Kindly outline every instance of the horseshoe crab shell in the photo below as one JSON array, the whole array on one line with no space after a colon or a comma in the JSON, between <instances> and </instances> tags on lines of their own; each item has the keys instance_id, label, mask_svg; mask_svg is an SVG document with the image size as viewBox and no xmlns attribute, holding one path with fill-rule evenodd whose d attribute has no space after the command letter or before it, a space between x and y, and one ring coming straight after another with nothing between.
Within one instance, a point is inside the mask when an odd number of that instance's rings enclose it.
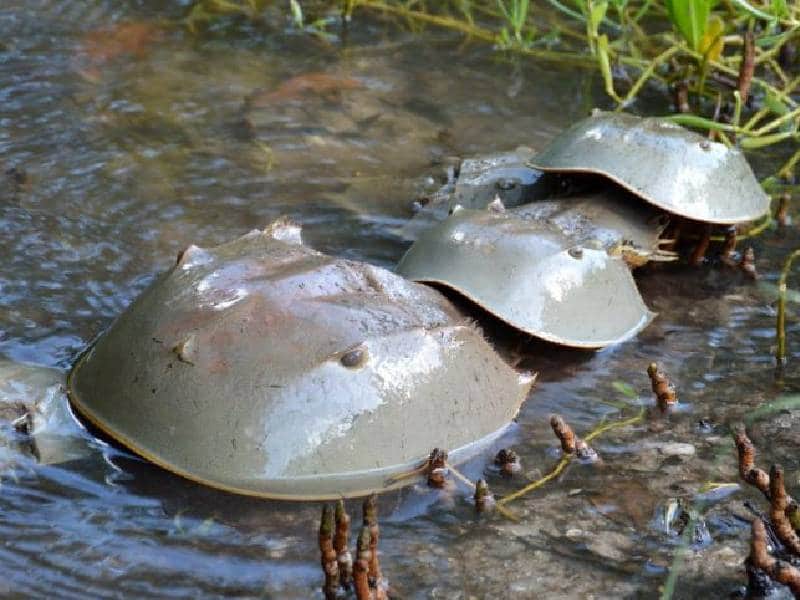
<instances>
[{"instance_id":1,"label":"horseshoe crab shell","mask_svg":"<svg viewBox=\"0 0 800 600\"><path fill-rule=\"evenodd\" d=\"M533 380L514 371L501 360L476 329L440 293L373 266L330 257L301 245L299 228L283 222L209 250L190 245L173 268L158 279L131 305L75 364L67 382L70 399L77 412L116 441L168 470L204 484L241 494L283 499L318 499L361 495L389 487L387 479L416 466L436 447L449 448L454 461L470 452L470 444L503 428L515 415Z\"/></svg>"},{"instance_id":2,"label":"horseshoe crab shell","mask_svg":"<svg viewBox=\"0 0 800 600\"><path fill-rule=\"evenodd\" d=\"M446 183L421 206L416 214L400 231L402 238L412 241L416 240L423 231L444 220L455 205L472 209L484 209L497 197L508 208L548 197L554 190L554 181L543 178L543 173L526 165L533 156L533 150L526 147L518 147L514 151L485 155L462 159L455 178Z\"/></svg>"},{"instance_id":3,"label":"horseshoe crab shell","mask_svg":"<svg viewBox=\"0 0 800 600\"><path fill-rule=\"evenodd\" d=\"M513 215L521 219L543 221L551 224L568 237L582 244L605 249L609 253L622 256L631 267L641 266L649 261L667 261L677 259L676 253L659 249L661 243L660 236L668 222L668 216L654 207L633 201L628 192L617 188L595 193L529 203L514 209Z\"/></svg>"},{"instance_id":4,"label":"horseshoe crab shell","mask_svg":"<svg viewBox=\"0 0 800 600\"><path fill-rule=\"evenodd\" d=\"M450 202L450 208L458 204L465 208L478 209L484 208L498 196L506 207L514 207L539 198L544 198L550 190L547 183L541 180L543 173L527 165L534 154L530 148L520 147L511 152L464 159L461 163L455 185L455 189Z\"/></svg>"},{"instance_id":5,"label":"horseshoe crab shell","mask_svg":"<svg viewBox=\"0 0 800 600\"><path fill-rule=\"evenodd\" d=\"M734 224L753 220L765 215L769 208L769 199L759 184L740 150L714 142L665 120L615 113L598 112L593 116L580 121L555 138L544 150L530 161L530 166L543 171L564 173L577 172L603 175L647 201L669 212L695 220L721 224Z\"/></svg>"},{"instance_id":6,"label":"horseshoe crab shell","mask_svg":"<svg viewBox=\"0 0 800 600\"><path fill-rule=\"evenodd\" d=\"M512 210L501 212L462 209L456 211L441 225L425 233L406 253L397 268L397 272L415 281L437 284L454 290L514 327L535 336L564 345L586 348L598 348L625 340L646 326L653 316L641 299L629 269L624 262L600 247L594 248L576 242L551 223L521 218Z\"/></svg>"}]
</instances>

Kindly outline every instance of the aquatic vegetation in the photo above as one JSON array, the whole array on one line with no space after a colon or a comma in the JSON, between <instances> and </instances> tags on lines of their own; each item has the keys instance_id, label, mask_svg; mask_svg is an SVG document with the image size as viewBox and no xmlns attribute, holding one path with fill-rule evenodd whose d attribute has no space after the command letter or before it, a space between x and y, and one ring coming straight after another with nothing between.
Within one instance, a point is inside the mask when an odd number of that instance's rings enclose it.
<instances>
[{"instance_id":1,"label":"aquatic vegetation","mask_svg":"<svg viewBox=\"0 0 800 600\"><path fill-rule=\"evenodd\" d=\"M797 74L796 47L800 24L800 6L776 0L758 8L745 0L722 3L711 0L680 2L673 0L552 0L532 3L528 0L450 0L446 2L423 3L400 0L294 1L283 6L288 24L302 32L330 34L332 25L338 20L345 25L360 14L398 19L399 23L414 28L434 26L461 33L469 39L487 43L504 52L600 71L608 97L618 110L633 105L646 87L674 97L676 114L671 117L675 122L705 131L727 144L736 144L745 149L783 144L790 156L765 183L769 192L793 185L794 170L800 158L800 150L793 149L797 141L800 110L796 96L800 81ZM189 7L185 23L193 31L198 24L233 15L256 20L275 16L273 4L262 0L198 0Z\"/></svg>"}]
</instances>

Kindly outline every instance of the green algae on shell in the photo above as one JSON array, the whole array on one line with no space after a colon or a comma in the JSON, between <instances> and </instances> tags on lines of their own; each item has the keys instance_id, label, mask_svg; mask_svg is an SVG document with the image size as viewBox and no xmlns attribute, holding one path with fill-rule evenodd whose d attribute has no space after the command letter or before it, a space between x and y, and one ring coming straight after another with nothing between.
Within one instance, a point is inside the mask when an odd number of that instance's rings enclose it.
<instances>
[{"instance_id":1,"label":"green algae on shell","mask_svg":"<svg viewBox=\"0 0 800 600\"><path fill-rule=\"evenodd\" d=\"M546 340L573 347L598 348L625 340L646 326L653 316L644 304L628 267L620 258L612 256L603 248L578 243L549 222L521 218L512 210L502 212L461 209L455 211L445 222L424 234L406 253L397 268L398 273L415 281L440 285L454 290L517 329Z\"/></svg>"},{"instance_id":2,"label":"green algae on shell","mask_svg":"<svg viewBox=\"0 0 800 600\"><path fill-rule=\"evenodd\" d=\"M449 448L454 461L474 451L473 442L492 436L512 421L533 380L509 368L472 325L440 293L377 267L327 256L302 245L298 227L281 221L262 232L256 231L210 250L192 246L130 306L76 363L67 383L71 401L79 414L129 449L171 471L207 485L242 494L283 499L311 499L361 495L387 488L389 479L414 467L435 447ZM391 479L393 486L414 481Z\"/></svg>"},{"instance_id":3,"label":"green algae on shell","mask_svg":"<svg viewBox=\"0 0 800 600\"><path fill-rule=\"evenodd\" d=\"M695 220L718 224L733 224L755 220L766 214L769 208L769 198L759 184L741 151L710 140L670 122L656 118L641 118L630 114L599 112L578 122L554 138L544 150L531 159L529 166L546 172L567 173L593 173L607 177L645 200L669 212Z\"/></svg>"}]
</instances>

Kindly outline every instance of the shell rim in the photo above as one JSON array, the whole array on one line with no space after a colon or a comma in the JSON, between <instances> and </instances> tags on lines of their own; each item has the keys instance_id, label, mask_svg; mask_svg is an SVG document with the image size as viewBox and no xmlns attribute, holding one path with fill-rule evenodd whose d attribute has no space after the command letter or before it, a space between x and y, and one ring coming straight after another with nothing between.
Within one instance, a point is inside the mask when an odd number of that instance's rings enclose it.
<instances>
[{"instance_id":1,"label":"shell rim","mask_svg":"<svg viewBox=\"0 0 800 600\"><path fill-rule=\"evenodd\" d=\"M449 282L434 278L418 277L411 280L427 284L437 284L457 293L512 328L551 343L555 343L563 346L588 350L600 350L610 346L626 342L636 335L649 325L658 314L652 311L645 305L645 316L636 327L621 338L594 344L589 344L577 342L569 342L557 336L540 332L538 333L520 326L491 310L471 294Z\"/></svg>"},{"instance_id":2,"label":"shell rim","mask_svg":"<svg viewBox=\"0 0 800 600\"><path fill-rule=\"evenodd\" d=\"M402 488L417 482L422 478L422 474L414 472L405 477L393 481L393 477L419 468L420 463L427 458L423 457L406 464L386 468L387 472L383 480L392 482L387 485L342 493L304 494L287 494L264 492L239 487L205 479L178 467L136 444L128 437L117 432L83 403L73 385L73 378L94 348L93 343L79 356L66 377L66 392L68 401L80 418L84 419L108 437L147 461L172 474L201 485L221 491L238 495L270 500L291 501L323 501L364 497L376 493L383 493ZM463 460L470 458L468 451L473 448L479 448L502 436L515 420L538 378L534 375L529 382L522 385L513 414L505 425L481 438L452 450L448 450L448 454L454 464L462 462L462 454L467 454ZM319 479L320 475L310 475L308 479Z\"/></svg>"},{"instance_id":3,"label":"shell rim","mask_svg":"<svg viewBox=\"0 0 800 600\"><path fill-rule=\"evenodd\" d=\"M536 163L534 158L526 164L533 168L550 173L585 173L602 176L625 189L641 199L659 208L675 215L701 222L709 223L719 225L731 225L755 221L761 218L769 212L770 203L768 200L766 209L761 213L754 216L741 217L733 220L726 220L702 218L682 212L677 211L673 206L669 206L665 203L656 201L642 193L642 191L635 188L629 183L603 170L594 168L565 167L561 168L553 166L544 166ZM762 189L762 194L766 195Z\"/></svg>"}]
</instances>

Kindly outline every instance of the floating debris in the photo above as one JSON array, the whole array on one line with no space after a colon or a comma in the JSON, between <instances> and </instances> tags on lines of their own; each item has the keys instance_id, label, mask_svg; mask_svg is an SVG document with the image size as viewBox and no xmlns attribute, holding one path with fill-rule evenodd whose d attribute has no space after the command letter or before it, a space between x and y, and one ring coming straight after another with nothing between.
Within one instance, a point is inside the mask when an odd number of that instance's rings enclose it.
<instances>
[{"instance_id":1,"label":"floating debris","mask_svg":"<svg viewBox=\"0 0 800 600\"><path fill-rule=\"evenodd\" d=\"M647 373L651 381L652 390L656 397L658 407L663 413L677 403L677 393L674 386L669 380L666 374L658 367L657 363L653 362L647 366Z\"/></svg>"}]
</instances>

